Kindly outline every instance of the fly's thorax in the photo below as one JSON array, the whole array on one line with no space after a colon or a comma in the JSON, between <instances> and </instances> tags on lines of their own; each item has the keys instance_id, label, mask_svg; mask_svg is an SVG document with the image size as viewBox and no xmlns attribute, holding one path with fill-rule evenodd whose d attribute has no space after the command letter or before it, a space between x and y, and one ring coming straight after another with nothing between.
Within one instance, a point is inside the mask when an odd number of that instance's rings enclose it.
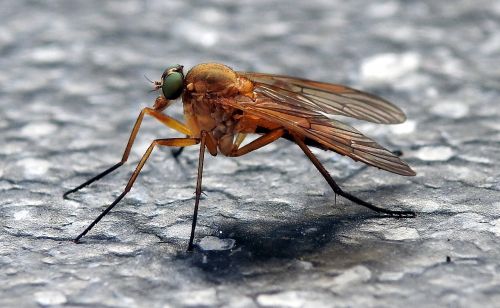
<instances>
[{"instance_id":1,"label":"fly's thorax","mask_svg":"<svg viewBox=\"0 0 500 308\"><path fill-rule=\"evenodd\" d=\"M184 95L184 111L187 124L195 136L199 137L202 131L210 132L217 144L218 148L222 154L227 155L232 151L234 137L238 132L238 124L243 112L239 110L222 104L216 99L205 98L200 100L192 96L187 100L188 95Z\"/></svg>"},{"instance_id":2,"label":"fly's thorax","mask_svg":"<svg viewBox=\"0 0 500 308\"><path fill-rule=\"evenodd\" d=\"M254 94L253 89L254 91L254 86L253 82L248 79L244 77L238 77L237 80L237 86L239 94L246 96L252 99L254 99Z\"/></svg>"},{"instance_id":3,"label":"fly's thorax","mask_svg":"<svg viewBox=\"0 0 500 308\"><path fill-rule=\"evenodd\" d=\"M237 74L231 69L223 64L213 63L205 63L194 66L187 74L185 80L186 88L193 96L197 96L201 95L206 96L230 96L235 94L238 92L237 87Z\"/></svg>"},{"instance_id":4,"label":"fly's thorax","mask_svg":"<svg viewBox=\"0 0 500 308\"><path fill-rule=\"evenodd\" d=\"M221 99L231 99L239 95L249 95L246 93L252 93L253 85L248 79L239 77L237 73L225 65L214 63L205 63L193 67L187 74L185 80L185 90L183 96L185 118L190 128L198 137L202 131L210 132L217 142L219 150L224 154L228 154L232 151L234 137L237 132L237 125L242 113L242 111L233 108L221 103Z\"/></svg>"},{"instance_id":5,"label":"fly's thorax","mask_svg":"<svg viewBox=\"0 0 500 308\"><path fill-rule=\"evenodd\" d=\"M239 120L242 111L233 108L219 103L217 99L206 99L202 101L196 101L191 104L190 108L193 118L195 118L199 128L206 131L211 132L217 140L226 134L232 134Z\"/></svg>"},{"instance_id":6,"label":"fly's thorax","mask_svg":"<svg viewBox=\"0 0 500 308\"><path fill-rule=\"evenodd\" d=\"M216 139L220 139L223 135L230 134L234 134L235 127L238 122L240 111L233 108L220 105L213 105L214 107L211 112L210 117L215 121L216 125L212 130L212 134Z\"/></svg>"},{"instance_id":7,"label":"fly's thorax","mask_svg":"<svg viewBox=\"0 0 500 308\"><path fill-rule=\"evenodd\" d=\"M200 96L198 97L193 95L189 92L185 92L183 95L183 104L184 114L187 126L189 127L193 134L193 137L200 137L202 131L210 131L214 129L217 125L217 124L211 115L210 104L204 99Z\"/></svg>"}]
</instances>

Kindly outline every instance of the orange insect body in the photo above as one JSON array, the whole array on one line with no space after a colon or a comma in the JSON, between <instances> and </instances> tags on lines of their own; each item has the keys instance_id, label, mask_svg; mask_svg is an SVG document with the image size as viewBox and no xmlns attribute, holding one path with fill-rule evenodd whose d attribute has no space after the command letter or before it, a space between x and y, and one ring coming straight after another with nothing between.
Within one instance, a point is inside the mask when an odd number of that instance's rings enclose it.
<instances>
[{"instance_id":1,"label":"orange insect body","mask_svg":"<svg viewBox=\"0 0 500 308\"><path fill-rule=\"evenodd\" d=\"M243 112L230 106L219 103L222 98L229 99L237 95L252 95L249 91L252 88L243 86L251 82L247 80L240 80L236 73L226 66L219 64L201 64L196 66L188 72L185 79L186 89L182 97L183 101L186 124L192 132L192 137L200 137L202 131L209 132L215 140L220 152L229 156L233 148L233 140L240 127L236 128Z\"/></svg>"},{"instance_id":2,"label":"orange insect body","mask_svg":"<svg viewBox=\"0 0 500 308\"><path fill-rule=\"evenodd\" d=\"M188 250L192 249L200 196L205 147L214 156L219 152L227 156L241 156L264 146L280 138L285 138L296 143L323 176L335 193L377 212L396 217L414 217L415 213L411 211L397 211L381 208L360 199L342 190L307 146L313 146L333 151L387 171L408 176L416 175L414 171L401 159L352 127L337 120L333 116L345 116L381 124L402 123L406 118L401 110L380 97L341 85L325 83L286 76L260 73L236 72L223 64L206 63L197 65L184 76L182 66L176 65L166 69L160 81L153 82L156 90L161 90L161 95L156 99L153 108L144 108L137 119L120 162L75 188L65 193L64 197L105 176L126 162L144 116L149 115L171 128L189 137L154 140L144 154L121 195L76 238L76 243L128 193L154 148L158 146L182 147L200 144L200 149L194 213ZM183 101L185 125L163 113L171 102L181 96ZM250 143L242 145L246 135L255 133L262 135Z\"/></svg>"},{"instance_id":3,"label":"orange insect body","mask_svg":"<svg viewBox=\"0 0 500 308\"><path fill-rule=\"evenodd\" d=\"M411 175L415 174L407 164L352 127L326 117L324 113L347 115L378 123L398 123L404 121L405 117L401 110L381 98L343 86L304 80L283 76L254 73L239 73L222 64L206 63L193 67L187 74L185 80L185 89L182 95L186 124L192 132L192 137L199 137L202 130L209 132L221 153L227 156L234 156L239 145L235 143L235 136L241 135L237 142L242 143L245 134L254 133L258 130L267 132L282 127L301 136L307 144L330 150L388 171L404 175ZM335 93L339 106L332 105L328 100ZM364 106L365 110L356 104L367 102L368 107ZM286 131L282 137L290 135Z\"/></svg>"}]
</instances>

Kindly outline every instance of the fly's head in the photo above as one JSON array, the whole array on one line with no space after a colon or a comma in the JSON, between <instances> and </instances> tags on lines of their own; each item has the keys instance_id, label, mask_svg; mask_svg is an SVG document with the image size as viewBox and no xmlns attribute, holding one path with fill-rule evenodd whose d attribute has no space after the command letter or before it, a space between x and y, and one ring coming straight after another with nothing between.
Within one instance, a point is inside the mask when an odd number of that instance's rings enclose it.
<instances>
[{"instance_id":1,"label":"fly's head","mask_svg":"<svg viewBox=\"0 0 500 308\"><path fill-rule=\"evenodd\" d=\"M184 87L184 81L183 66L178 64L167 67L161 77L161 81L154 81L154 90L160 90L161 95L157 98L153 107L154 109L158 110L162 110L169 106L173 100L179 98L183 91Z\"/></svg>"}]
</instances>

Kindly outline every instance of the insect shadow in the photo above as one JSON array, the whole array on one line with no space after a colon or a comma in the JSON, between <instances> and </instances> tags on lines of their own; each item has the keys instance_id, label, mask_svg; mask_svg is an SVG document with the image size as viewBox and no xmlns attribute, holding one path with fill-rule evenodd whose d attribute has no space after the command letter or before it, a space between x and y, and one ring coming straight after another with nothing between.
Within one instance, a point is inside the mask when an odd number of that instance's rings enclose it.
<instances>
[{"instance_id":1,"label":"insect shadow","mask_svg":"<svg viewBox=\"0 0 500 308\"><path fill-rule=\"evenodd\" d=\"M231 221L219 222L218 231L222 234L227 234L230 238L235 240L236 245L232 250L212 251L204 251L198 248L198 253L192 254L180 253L175 257L179 261L188 262L192 266L204 271L208 280L229 279L238 279L244 276L244 272L258 264L267 264L276 262L300 260L305 256L321 251L325 246L334 244L343 247L347 245L341 240L342 234L356 227L366 219L371 219L375 216L370 213L353 213L351 214L337 214L320 217L314 217L298 219L272 224L260 222L254 222L248 223Z\"/></svg>"}]
</instances>

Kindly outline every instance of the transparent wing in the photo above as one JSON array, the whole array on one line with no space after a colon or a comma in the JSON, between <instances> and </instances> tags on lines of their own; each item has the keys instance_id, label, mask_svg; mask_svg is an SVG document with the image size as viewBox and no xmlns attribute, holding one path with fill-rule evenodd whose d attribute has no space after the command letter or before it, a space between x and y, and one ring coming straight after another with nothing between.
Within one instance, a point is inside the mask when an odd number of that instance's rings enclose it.
<instances>
[{"instance_id":1,"label":"transparent wing","mask_svg":"<svg viewBox=\"0 0 500 308\"><path fill-rule=\"evenodd\" d=\"M291 92L296 93L297 102L307 108L333 115L340 115L382 124L393 124L405 122L406 117L402 110L385 100L377 96L354 89L342 85L325 83L286 76L260 73L244 72L238 72L239 75L247 78L253 81L262 93L269 92L272 96L273 88L279 88Z\"/></svg>"},{"instance_id":2,"label":"transparent wing","mask_svg":"<svg viewBox=\"0 0 500 308\"><path fill-rule=\"evenodd\" d=\"M352 127L338 121L330 119L319 112L300 106L296 106L296 98L293 93L279 88L274 88L272 94L256 92L256 96L253 100L245 96L238 96L233 99L223 99L221 103L240 109L249 114L277 124L281 125L289 131L313 140L324 148L332 150L340 154L348 156L354 159L393 173L409 176L415 175L414 171L401 159Z\"/></svg>"}]
</instances>

